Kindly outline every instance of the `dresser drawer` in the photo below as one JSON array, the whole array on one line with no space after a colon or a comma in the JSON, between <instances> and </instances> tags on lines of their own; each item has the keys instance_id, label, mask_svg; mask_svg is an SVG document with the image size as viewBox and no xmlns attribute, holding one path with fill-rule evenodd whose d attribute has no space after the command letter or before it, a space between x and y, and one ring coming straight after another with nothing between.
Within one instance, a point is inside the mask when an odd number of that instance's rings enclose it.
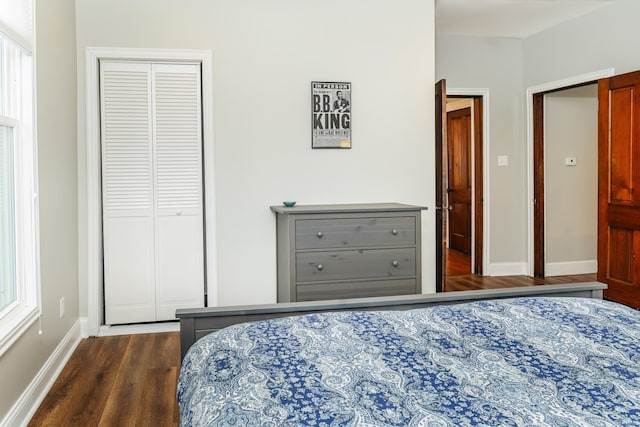
<instances>
[{"instance_id":1,"label":"dresser drawer","mask_svg":"<svg viewBox=\"0 0 640 427\"><path fill-rule=\"evenodd\" d=\"M416 245L416 217L359 217L357 218L315 219L297 219L295 232L296 246L297 250L314 249L379 246Z\"/></svg>"},{"instance_id":2,"label":"dresser drawer","mask_svg":"<svg viewBox=\"0 0 640 427\"><path fill-rule=\"evenodd\" d=\"M396 295L403 295L414 294L420 291L416 289L416 279L400 279L396 280L389 280L354 282L324 283L316 283L296 286L296 301L313 301L335 299L342 299L366 297L378 297Z\"/></svg>"},{"instance_id":3,"label":"dresser drawer","mask_svg":"<svg viewBox=\"0 0 640 427\"><path fill-rule=\"evenodd\" d=\"M311 282L361 279L382 278L416 277L416 253L414 248L403 248L401 249L384 249L352 250L317 252L304 252L296 254L296 283Z\"/></svg>"}]
</instances>

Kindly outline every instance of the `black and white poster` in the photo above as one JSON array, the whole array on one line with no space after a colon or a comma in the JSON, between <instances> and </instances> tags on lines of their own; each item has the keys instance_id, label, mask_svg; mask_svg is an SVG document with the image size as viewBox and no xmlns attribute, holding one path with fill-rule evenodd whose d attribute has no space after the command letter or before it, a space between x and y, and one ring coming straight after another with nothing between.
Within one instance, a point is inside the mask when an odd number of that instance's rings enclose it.
<instances>
[{"instance_id":1,"label":"black and white poster","mask_svg":"<svg viewBox=\"0 0 640 427\"><path fill-rule=\"evenodd\" d=\"M347 82L312 82L312 148L351 148L351 83Z\"/></svg>"}]
</instances>

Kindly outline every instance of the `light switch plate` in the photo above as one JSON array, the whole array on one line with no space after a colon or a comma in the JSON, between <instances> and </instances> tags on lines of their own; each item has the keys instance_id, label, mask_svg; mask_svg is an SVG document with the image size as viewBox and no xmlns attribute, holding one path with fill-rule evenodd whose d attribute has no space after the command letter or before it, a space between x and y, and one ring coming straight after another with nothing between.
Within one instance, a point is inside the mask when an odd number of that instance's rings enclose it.
<instances>
[{"instance_id":1,"label":"light switch plate","mask_svg":"<svg viewBox=\"0 0 640 427\"><path fill-rule=\"evenodd\" d=\"M498 166L508 166L508 156L504 155L500 155L499 157L498 155Z\"/></svg>"}]
</instances>

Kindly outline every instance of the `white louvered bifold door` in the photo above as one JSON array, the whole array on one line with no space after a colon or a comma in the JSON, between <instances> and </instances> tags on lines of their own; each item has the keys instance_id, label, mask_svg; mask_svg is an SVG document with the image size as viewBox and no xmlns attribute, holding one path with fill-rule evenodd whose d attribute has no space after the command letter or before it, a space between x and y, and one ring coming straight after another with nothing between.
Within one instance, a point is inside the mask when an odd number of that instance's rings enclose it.
<instances>
[{"instance_id":1,"label":"white louvered bifold door","mask_svg":"<svg viewBox=\"0 0 640 427\"><path fill-rule=\"evenodd\" d=\"M100 63L101 91L104 263L105 291L105 324L120 324L175 319L175 309L202 306L204 297L202 175L201 157L200 78L198 65L170 65L104 61Z\"/></svg>"},{"instance_id":2,"label":"white louvered bifold door","mask_svg":"<svg viewBox=\"0 0 640 427\"><path fill-rule=\"evenodd\" d=\"M176 308L203 307L204 283L204 252L202 186L201 86L199 65L154 64L153 68L155 167L155 188L156 226L157 320L174 319Z\"/></svg>"},{"instance_id":3,"label":"white louvered bifold door","mask_svg":"<svg viewBox=\"0 0 640 427\"><path fill-rule=\"evenodd\" d=\"M105 324L112 324L143 322L155 320L154 233L153 201L151 87L150 68L145 64L121 63L101 63L101 92L102 170L105 303Z\"/></svg>"}]
</instances>

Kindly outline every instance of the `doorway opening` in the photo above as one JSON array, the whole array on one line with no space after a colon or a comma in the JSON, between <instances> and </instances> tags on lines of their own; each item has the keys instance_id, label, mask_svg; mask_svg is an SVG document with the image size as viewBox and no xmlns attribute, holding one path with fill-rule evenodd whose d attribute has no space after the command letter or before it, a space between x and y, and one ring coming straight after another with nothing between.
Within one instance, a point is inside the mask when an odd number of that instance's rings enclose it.
<instances>
[{"instance_id":1,"label":"doorway opening","mask_svg":"<svg viewBox=\"0 0 640 427\"><path fill-rule=\"evenodd\" d=\"M536 277L594 274L597 267L597 95L594 91L597 80L614 74L612 68L529 88L527 92L529 172L529 225L528 242L529 250L528 275Z\"/></svg>"},{"instance_id":2,"label":"doorway opening","mask_svg":"<svg viewBox=\"0 0 640 427\"><path fill-rule=\"evenodd\" d=\"M447 291L447 278L472 275L482 275L484 270L484 221L485 217L484 206L484 167L485 111L484 106L487 93L480 91L460 91L448 89L446 100L446 147L442 147L444 157L442 165L442 178L445 190L443 195L445 200L443 212L445 225L443 230L445 246L443 253L444 258L443 291Z\"/></svg>"},{"instance_id":3,"label":"doorway opening","mask_svg":"<svg viewBox=\"0 0 640 427\"><path fill-rule=\"evenodd\" d=\"M598 105L597 86L594 81L577 86L536 94L533 99L534 116L535 226L536 230L534 276L538 277L596 273L597 268L597 161L598 157L597 124Z\"/></svg>"}]
</instances>

